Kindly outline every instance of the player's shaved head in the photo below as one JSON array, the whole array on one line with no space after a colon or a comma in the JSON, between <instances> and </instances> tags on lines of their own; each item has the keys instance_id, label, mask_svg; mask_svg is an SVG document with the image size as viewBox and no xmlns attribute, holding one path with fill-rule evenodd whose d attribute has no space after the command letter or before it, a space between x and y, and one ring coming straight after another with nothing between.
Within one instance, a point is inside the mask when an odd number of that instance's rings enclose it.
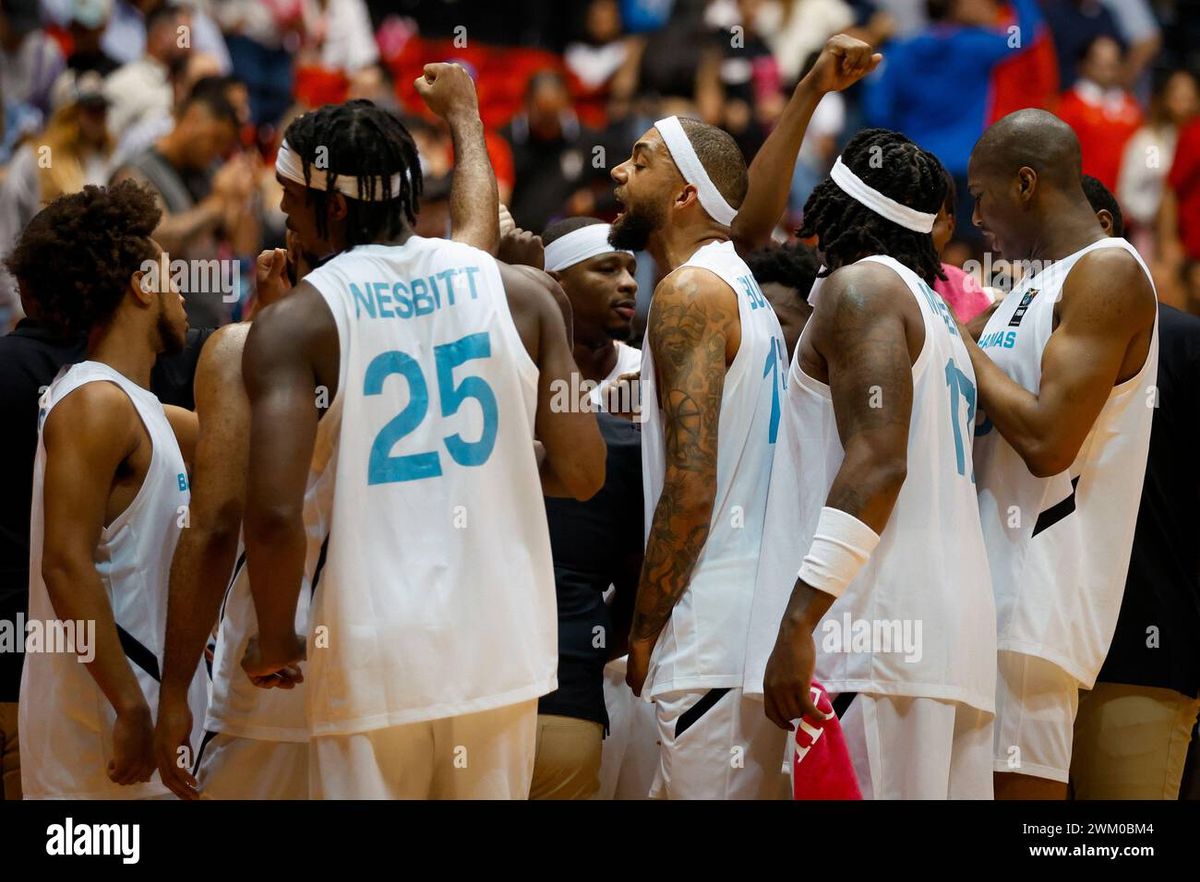
<instances>
[{"instance_id":1,"label":"player's shaved head","mask_svg":"<svg viewBox=\"0 0 1200 882\"><path fill-rule=\"evenodd\" d=\"M1007 115L986 130L975 146L971 159L981 170L1002 175L1014 175L1024 166L1035 171L1040 181L1062 189L1078 187L1081 174L1081 151L1078 139L1069 125L1050 112L1032 108L1017 111Z\"/></svg>"},{"instance_id":2,"label":"player's shaved head","mask_svg":"<svg viewBox=\"0 0 1200 882\"><path fill-rule=\"evenodd\" d=\"M1038 109L1026 109L1007 115L985 131L972 152L968 168L968 189L976 204L971 221L983 231L991 249L1010 259L1022 259L1045 249L1068 228L1076 228L1074 236L1085 236L1097 222L1082 189L1081 152L1079 142L1070 126L1052 114Z\"/></svg>"}]
</instances>

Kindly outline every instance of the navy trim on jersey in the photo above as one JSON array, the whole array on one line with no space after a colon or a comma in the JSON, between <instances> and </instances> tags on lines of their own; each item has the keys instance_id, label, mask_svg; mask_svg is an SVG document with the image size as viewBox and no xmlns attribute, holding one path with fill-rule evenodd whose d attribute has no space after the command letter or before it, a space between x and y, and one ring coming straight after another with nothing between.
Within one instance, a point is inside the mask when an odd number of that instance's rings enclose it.
<instances>
[{"instance_id":1,"label":"navy trim on jersey","mask_svg":"<svg viewBox=\"0 0 1200 882\"><path fill-rule=\"evenodd\" d=\"M858 694L857 692L845 692L837 695L832 702L832 707L834 712L839 719L843 717Z\"/></svg>"},{"instance_id":2,"label":"navy trim on jersey","mask_svg":"<svg viewBox=\"0 0 1200 882\"><path fill-rule=\"evenodd\" d=\"M1039 514L1032 534L1035 538L1039 533L1049 528L1063 519L1076 510L1076 492L1079 476L1071 480L1072 491L1069 496Z\"/></svg>"},{"instance_id":3,"label":"navy trim on jersey","mask_svg":"<svg viewBox=\"0 0 1200 882\"><path fill-rule=\"evenodd\" d=\"M215 731L206 730L198 749L191 773L194 777L198 774L202 758L208 745L219 733Z\"/></svg>"},{"instance_id":4,"label":"navy trim on jersey","mask_svg":"<svg viewBox=\"0 0 1200 882\"><path fill-rule=\"evenodd\" d=\"M321 574L325 565L327 556L330 534L327 533L320 550L311 585L310 597L315 595Z\"/></svg>"},{"instance_id":5,"label":"navy trim on jersey","mask_svg":"<svg viewBox=\"0 0 1200 882\"><path fill-rule=\"evenodd\" d=\"M222 600L218 617L218 622L223 621L228 600L235 585L246 562L246 554L244 549L236 563Z\"/></svg>"},{"instance_id":6,"label":"navy trim on jersey","mask_svg":"<svg viewBox=\"0 0 1200 882\"><path fill-rule=\"evenodd\" d=\"M117 623L116 627L120 643L127 658L148 674L157 682L161 682L160 670L158 660L153 652L135 638Z\"/></svg>"},{"instance_id":7,"label":"navy trim on jersey","mask_svg":"<svg viewBox=\"0 0 1200 882\"><path fill-rule=\"evenodd\" d=\"M729 687L711 689L692 707L681 715L676 724L675 731L675 738L679 737L694 724L709 710L719 702L722 697L731 691Z\"/></svg>"}]
</instances>

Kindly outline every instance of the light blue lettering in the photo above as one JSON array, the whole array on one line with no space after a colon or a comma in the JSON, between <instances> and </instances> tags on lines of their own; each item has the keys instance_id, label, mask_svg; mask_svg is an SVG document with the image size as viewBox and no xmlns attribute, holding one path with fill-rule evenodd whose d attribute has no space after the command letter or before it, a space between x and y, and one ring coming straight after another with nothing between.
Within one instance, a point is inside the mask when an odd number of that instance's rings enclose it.
<instances>
[{"instance_id":1,"label":"light blue lettering","mask_svg":"<svg viewBox=\"0 0 1200 882\"><path fill-rule=\"evenodd\" d=\"M470 291L472 300L477 299L478 295L475 285L474 274L480 270L475 266L469 266L464 268L468 276L468 280L470 287Z\"/></svg>"},{"instance_id":2,"label":"light blue lettering","mask_svg":"<svg viewBox=\"0 0 1200 882\"><path fill-rule=\"evenodd\" d=\"M454 275L459 272L458 268L452 268L443 271L437 275L441 278L445 284L447 297L447 306L453 306L455 302L454 294L453 279Z\"/></svg>"},{"instance_id":3,"label":"light blue lettering","mask_svg":"<svg viewBox=\"0 0 1200 882\"><path fill-rule=\"evenodd\" d=\"M368 293L364 295L354 283L350 283L350 288L354 300L356 311L356 318L361 316L362 309L365 309L372 318L376 318L376 312L375 305L370 296L370 284L366 286Z\"/></svg>"},{"instance_id":4,"label":"light blue lettering","mask_svg":"<svg viewBox=\"0 0 1200 882\"><path fill-rule=\"evenodd\" d=\"M415 315L419 316L431 313L435 308L433 299L428 292L428 287L425 279L413 279L410 283L410 290L415 311Z\"/></svg>"},{"instance_id":5,"label":"light blue lettering","mask_svg":"<svg viewBox=\"0 0 1200 882\"><path fill-rule=\"evenodd\" d=\"M407 295L408 291L408 287L402 282L398 281L394 283L392 291L392 297L396 307L396 313L398 317L406 319L412 317L413 313L413 307L411 302Z\"/></svg>"},{"instance_id":6,"label":"light blue lettering","mask_svg":"<svg viewBox=\"0 0 1200 882\"><path fill-rule=\"evenodd\" d=\"M388 286L387 282L376 282L373 286L375 294L375 298L378 304L378 313L380 317L387 318L391 318L395 316L394 312L385 305L391 302L391 296L386 293Z\"/></svg>"}]
</instances>

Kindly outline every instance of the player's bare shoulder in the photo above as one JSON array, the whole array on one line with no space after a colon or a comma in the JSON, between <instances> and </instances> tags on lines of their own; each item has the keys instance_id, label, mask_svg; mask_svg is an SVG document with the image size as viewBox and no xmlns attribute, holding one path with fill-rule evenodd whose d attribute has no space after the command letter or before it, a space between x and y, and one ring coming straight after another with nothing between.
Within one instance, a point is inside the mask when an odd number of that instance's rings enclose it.
<instances>
[{"instance_id":1,"label":"player's bare shoulder","mask_svg":"<svg viewBox=\"0 0 1200 882\"><path fill-rule=\"evenodd\" d=\"M874 261L859 261L836 270L825 280L815 301L800 356L804 371L824 383L827 358L860 353L865 357L869 349L893 337L902 327L909 354L909 363L915 362L924 344L924 325L920 308L903 278L887 265Z\"/></svg>"},{"instance_id":2,"label":"player's bare shoulder","mask_svg":"<svg viewBox=\"0 0 1200 882\"><path fill-rule=\"evenodd\" d=\"M247 337L251 327L251 322L240 322L223 326L214 332L204 344L197 367L195 381L197 395L210 389L214 391L229 384L237 384L236 388L240 388L242 374L241 361Z\"/></svg>"},{"instance_id":3,"label":"player's bare shoulder","mask_svg":"<svg viewBox=\"0 0 1200 882\"><path fill-rule=\"evenodd\" d=\"M1081 310L1086 314L1105 313L1124 322L1129 322L1131 333L1140 330L1149 331L1153 324L1156 312L1156 300L1151 282L1141 264L1133 254L1123 248L1108 247L1096 249L1082 256L1071 269L1063 286L1062 306Z\"/></svg>"},{"instance_id":4,"label":"player's bare shoulder","mask_svg":"<svg viewBox=\"0 0 1200 882\"><path fill-rule=\"evenodd\" d=\"M655 289L648 319L653 348L665 352L677 347L694 347L705 338L725 340L726 345L726 362L732 361L740 342L740 318L736 292L717 274L703 267L684 265L664 277Z\"/></svg>"},{"instance_id":5,"label":"player's bare shoulder","mask_svg":"<svg viewBox=\"0 0 1200 882\"><path fill-rule=\"evenodd\" d=\"M828 313L836 314L846 311L851 315L867 309L874 311L878 309L897 311L903 308L905 302L894 295L907 291L907 284L894 270L882 263L870 260L863 260L834 270L821 287L817 307Z\"/></svg>"},{"instance_id":6,"label":"player's bare shoulder","mask_svg":"<svg viewBox=\"0 0 1200 882\"><path fill-rule=\"evenodd\" d=\"M314 285L302 279L287 296L263 309L250 325L243 348L243 374L248 391L273 370L312 369L318 383L327 387L332 395L337 388L340 345L336 321L330 307Z\"/></svg>"},{"instance_id":7,"label":"player's bare shoulder","mask_svg":"<svg viewBox=\"0 0 1200 882\"><path fill-rule=\"evenodd\" d=\"M1061 300L1055 306L1056 332L1066 321L1072 331L1088 337L1107 340L1114 346L1123 346L1124 352L1116 382L1123 383L1139 373L1149 354L1157 313L1157 300L1153 286L1145 270L1135 256L1123 248L1099 248L1082 256L1072 268L1063 284Z\"/></svg>"},{"instance_id":8,"label":"player's bare shoulder","mask_svg":"<svg viewBox=\"0 0 1200 882\"><path fill-rule=\"evenodd\" d=\"M88 443L96 439L103 439L107 444L124 445L131 449L137 445L141 423L134 405L128 394L114 382L89 382L79 386L59 401L47 417L44 427L45 442L49 448L57 441L71 442L73 438L83 440Z\"/></svg>"},{"instance_id":9,"label":"player's bare shoulder","mask_svg":"<svg viewBox=\"0 0 1200 882\"><path fill-rule=\"evenodd\" d=\"M701 309L715 316L732 313L733 318L737 318L737 295L727 282L714 272L704 267L684 265L665 276L655 288L654 299L656 304L669 301L674 305L682 307L689 306Z\"/></svg>"},{"instance_id":10,"label":"player's bare shoulder","mask_svg":"<svg viewBox=\"0 0 1200 882\"><path fill-rule=\"evenodd\" d=\"M558 314L567 329L571 328L572 318L570 303L558 282L544 271L524 265L511 265L498 261L497 265L513 322L532 360L539 362L540 342L543 323Z\"/></svg>"}]
</instances>

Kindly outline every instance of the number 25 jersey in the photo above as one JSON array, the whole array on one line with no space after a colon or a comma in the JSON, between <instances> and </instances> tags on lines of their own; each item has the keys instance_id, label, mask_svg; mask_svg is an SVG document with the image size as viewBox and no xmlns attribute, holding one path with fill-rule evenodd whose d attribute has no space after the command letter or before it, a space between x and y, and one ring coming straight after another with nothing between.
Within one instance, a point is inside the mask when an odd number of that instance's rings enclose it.
<instances>
[{"instance_id":1,"label":"number 25 jersey","mask_svg":"<svg viewBox=\"0 0 1200 882\"><path fill-rule=\"evenodd\" d=\"M342 734L478 712L531 699L556 689L557 646L555 589L545 509L533 447L538 375L514 325L496 262L488 254L464 244L413 236L404 245L358 245L305 277L320 293L336 321L340 350L338 390L318 428L318 444L333 448L327 467L335 469L327 555L313 597L308 648L309 714L313 735Z\"/></svg>"}]
</instances>

